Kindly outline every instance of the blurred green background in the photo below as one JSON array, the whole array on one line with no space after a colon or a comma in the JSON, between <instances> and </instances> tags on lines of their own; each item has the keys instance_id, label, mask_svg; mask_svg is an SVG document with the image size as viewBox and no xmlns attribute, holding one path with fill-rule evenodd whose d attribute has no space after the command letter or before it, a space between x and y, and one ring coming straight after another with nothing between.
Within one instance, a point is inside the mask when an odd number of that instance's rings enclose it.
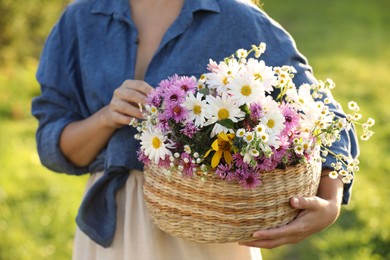
<instances>
[{"instance_id":1,"label":"blurred green background","mask_svg":"<svg viewBox=\"0 0 390 260\"><path fill-rule=\"evenodd\" d=\"M367 143L361 142L361 170L356 177L351 203L343 208L340 218L333 226L301 243L270 250L263 250L264 259L390 259L390 190L388 186L390 182L390 112L388 106L390 98L390 36L388 28L390 24L390 0L328 0L293 0L279 1L263 0L265 10L293 35L301 52L307 56L318 79L332 78L338 84L333 94L345 108L349 100L357 101L361 107L364 115L376 118L375 136ZM41 166L35 148L34 134L37 124L30 114L30 103L32 98L40 93L34 76L40 51L47 35L69 0L37 0L33 1L9 0L0 0L0 228L0 260L29 259L70 259L75 227L74 220L87 177L76 177L52 173Z\"/></svg>"}]
</instances>

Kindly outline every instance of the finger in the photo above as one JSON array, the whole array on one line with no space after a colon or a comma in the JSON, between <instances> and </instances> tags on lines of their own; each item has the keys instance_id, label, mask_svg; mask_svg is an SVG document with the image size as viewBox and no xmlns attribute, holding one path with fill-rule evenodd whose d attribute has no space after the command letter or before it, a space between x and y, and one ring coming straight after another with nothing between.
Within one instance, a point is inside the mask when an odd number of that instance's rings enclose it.
<instances>
[{"instance_id":1,"label":"finger","mask_svg":"<svg viewBox=\"0 0 390 260\"><path fill-rule=\"evenodd\" d=\"M112 110L118 113L128 117L132 117L143 118L142 114L138 106L135 106L135 104L129 103L125 101L121 100L116 100L116 101L111 103L110 105Z\"/></svg>"},{"instance_id":2,"label":"finger","mask_svg":"<svg viewBox=\"0 0 390 260\"><path fill-rule=\"evenodd\" d=\"M276 228L265 230L260 230L253 233L253 237L254 237L260 240L273 240L282 238L297 234L302 229L299 222L297 221L293 221L288 224L284 226Z\"/></svg>"},{"instance_id":3,"label":"finger","mask_svg":"<svg viewBox=\"0 0 390 260\"><path fill-rule=\"evenodd\" d=\"M259 240L248 242L243 243L239 243L239 245L242 245L252 247L263 248L270 249L278 247L284 245L288 244L295 243L295 241L291 241L287 238L286 237L282 237L282 238L274 240Z\"/></svg>"},{"instance_id":4,"label":"finger","mask_svg":"<svg viewBox=\"0 0 390 260\"><path fill-rule=\"evenodd\" d=\"M144 81L136 80L126 80L122 85L128 89L130 89L135 90L146 95L150 93L154 88Z\"/></svg>"},{"instance_id":5,"label":"finger","mask_svg":"<svg viewBox=\"0 0 390 260\"><path fill-rule=\"evenodd\" d=\"M147 94L139 92L138 91L134 89L130 89L125 87L120 87L114 91L114 95L113 100L117 99L125 101L129 103L140 104L144 104L146 101Z\"/></svg>"},{"instance_id":6,"label":"finger","mask_svg":"<svg viewBox=\"0 0 390 260\"><path fill-rule=\"evenodd\" d=\"M298 209L316 210L320 208L321 208L322 202L320 198L313 196L311 197L294 197L290 199L290 203L293 208Z\"/></svg>"},{"instance_id":7,"label":"finger","mask_svg":"<svg viewBox=\"0 0 390 260\"><path fill-rule=\"evenodd\" d=\"M123 114L119 113L113 113L112 118L113 122L119 127L126 125L127 125L132 121L133 117L127 116Z\"/></svg>"}]
</instances>

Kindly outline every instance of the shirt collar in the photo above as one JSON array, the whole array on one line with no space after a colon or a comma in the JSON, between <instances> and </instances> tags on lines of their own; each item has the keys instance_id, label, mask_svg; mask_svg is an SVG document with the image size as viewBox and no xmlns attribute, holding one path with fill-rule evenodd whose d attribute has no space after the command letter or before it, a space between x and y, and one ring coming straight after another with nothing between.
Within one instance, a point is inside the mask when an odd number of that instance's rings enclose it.
<instances>
[{"instance_id":1,"label":"shirt collar","mask_svg":"<svg viewBox=\"0 0 390 260\"><path fill-rule=\"evenodd\" d=\"M109 15L116 14L123 17L129 17L130 9L129 0L96 0L91 9L91 13L96 14L102 14ZM201 10L219 13L220 9L219 5L216 0L186 0L183 7L182 12L191 12L193 13Z\"/></svg>"}]
</instances>

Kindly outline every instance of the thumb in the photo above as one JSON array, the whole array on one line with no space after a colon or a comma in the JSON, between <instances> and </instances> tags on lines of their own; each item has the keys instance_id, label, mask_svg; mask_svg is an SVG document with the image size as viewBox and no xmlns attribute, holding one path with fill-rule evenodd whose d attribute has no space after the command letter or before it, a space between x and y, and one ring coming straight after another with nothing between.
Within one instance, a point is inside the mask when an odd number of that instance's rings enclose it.
<instances>
[{"instance_id":1,"label":"thumb","mask_svg":"<svg viewBox=\"0 0 390 260\"><path fill-rule=\"evenodd\" d=\"M320 202L318 197L313 196L311 197L293 197L290 199L290 203L293 208L298 209L303 209L312 210L317 209L321 207Z\"/></svg>"}]
</instances>

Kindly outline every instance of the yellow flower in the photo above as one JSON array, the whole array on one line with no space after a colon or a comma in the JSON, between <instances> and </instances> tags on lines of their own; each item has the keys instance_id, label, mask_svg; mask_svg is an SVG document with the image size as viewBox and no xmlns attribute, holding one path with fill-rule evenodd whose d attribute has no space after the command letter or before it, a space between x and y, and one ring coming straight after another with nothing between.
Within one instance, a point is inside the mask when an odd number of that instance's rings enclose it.
<instances>
[{"instance_id":1,"label":"yellow flower","mask_svg":"<svg viewBox=\"0 0 390 260\"><path fill-rule=\"evenodd\" d=\"M217 139L212 143L211 148L206 153L203 157L207 157L211 151L215 151L215 152L212 158L211 164L212 168L215 168L219 163L222 157L223 156L226 163L229 164L232 162L232 155L231 153L233 141L235 135L236 134L232 133L227 134L223 132L222 132L217 135Z\"/></svg>"}]
</instances>

